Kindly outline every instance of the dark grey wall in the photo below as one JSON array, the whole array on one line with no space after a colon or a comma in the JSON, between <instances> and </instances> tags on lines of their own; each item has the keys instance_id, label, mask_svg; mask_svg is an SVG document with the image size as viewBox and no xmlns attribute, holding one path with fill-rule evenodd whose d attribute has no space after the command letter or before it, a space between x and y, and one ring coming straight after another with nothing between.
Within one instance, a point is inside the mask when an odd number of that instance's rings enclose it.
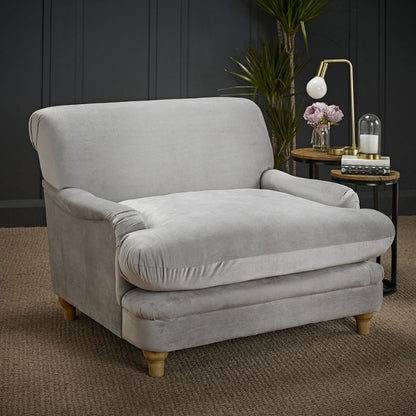
<instances>
[{"instance_id":1,"label":"dark grey wall","mask_svg":"<svg viewBox=\"0 0 416 416\"><path fill-rule=\"evenodd\" d=\"M0 225L37 225L45 223L41 187L41 177L36 154L31 147L27 132L27 121L32 111L45 106L75 103L208 96L219 95L218 89L236 83L223 69L230 66L229 56L239 56L250 42L258 43L263 33L273 33L274 27L272 19L256 7L251 0L0 0L1 89L0 94ZM391 156L393 168L401 171L400 214L416 214L416 186L413 180L415 173L412 105L416 94L413 73L416 67L412 16L413 0L332 0L329 12L309 27L310 61L297 83L299 90L315 73L322 58L349 58L355 65L356 117L368 111L379 115L383 124L383 153ZM329 92L325 99L328 104L338 103L347 115L349 111L349 88L347 65L331 65L327 77ZM348 117L332 133L333 144L348 144L349 122ZM309 146L310 131L306 128L299 134L298 147ZM299 175L307 176L306 166L298 165ZM300 97L308 105L313 100ZM328 179L328 171L323 170L323 177Z\"/></svg>"}]
</instances>

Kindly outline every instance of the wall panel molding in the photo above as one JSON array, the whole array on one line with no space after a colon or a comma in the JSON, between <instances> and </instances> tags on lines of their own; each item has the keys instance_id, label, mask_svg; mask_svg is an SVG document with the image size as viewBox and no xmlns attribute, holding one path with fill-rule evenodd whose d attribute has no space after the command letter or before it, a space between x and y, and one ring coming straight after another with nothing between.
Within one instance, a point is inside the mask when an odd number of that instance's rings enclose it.
<instances>
[{"instance_id":1,"label":"wall panel molding","mask_svg":"<svg viewBox=\"0 0 416 416\"><path fill-rule=\"evenodd\" d=\"M261 43L259 37L259 18L260 8L253 2L251 2L249 7L250 7L249 13L250 15L250 25L249 29L250 37L249 44L258 47L262 46L259 44Z\"/></svg>"},{"instance_id":2,"label":"wall panel molding","mask_svg":"<svg viewBox=\"0 0 416 416\"><path fill-rule=\"evenodd\" d=\"M44 17L47 8L42 0L34 0L30 2L21 1L5 1L1 3L0 22L2 33L0 37L0 54L2 58L1 73L0 116L0 206L7 204L10 210L10 201L21 200L32 200L40 197L40 175L37 157L29 141L27 125L30 114L35 110L41 107L43 99L48 95L45 89L47 85L47 76L43 76L43 66L46 65L44 49L46 29L44 32ZM5 211L0 209L0 223L3 223L2 216Z\"/></svg>"},{"instance_id":3,"label":"wall panel molding","mask_svg":"<svg viewBox=\"0 0 416 416\"><path fill-rule=\"evenodd\" d=\"M44 107L50 106L51 100L50 90L51 82L51 32L52 10L52 5L51 0L43 0L42 42L42 68L41 105L42 109Z\"/></svg>"},{"instance_id":4,"label":"wall panel molding","mask_svg":"<svg viewBox=\"0 0 416 416\"><path fill-rule=\"evenodd\" d=\"M261 46L262 36L274 36L276 32L274 20L250 0L17 0L5 2L0 15L0 22L4 35L0 40L1 53L7 58L1 68L4 84L0 98L0 144L3 150L0 154L0 225L39 225L44 219L41 179L37 157L28 140L27 121L32 111L45 106L91 102L197 97L221 95L219 89L239 83L223 70L232 67L230 56L240 58L250 44ZM303 91L306 83L316 71L320 60L324 58L348 58L354 63L355 83L356 123L362 114L371 112L379 115L382 121L382 149L384 154L390 155L393 169L401 171L400 213L416 214L416 186L413 180L416 174L413 139L404 121L412 119L413 98L416 94L410 75L416 66L413 41L411 8L414 0L398 0L393 3L386 0L331 0L329 11L308 27L310 62L297 79L297 89ZM340 105L346 115L343 122L332 131L331 140L335 146L346 144L350 139L348 70L342 65L334 65L327 73L328 93L324 101ZM310 132L305 128L298 134L298 147L309 146ZM307 176L307 167L299 163L297 167L299 176ZM298 103L311 104L311 98L299 96ZM330 180L329 173L322 169L322 179ZM302 39L299 35L298 46L302 48Z\"/></svg>"},{"instance_id":5,"label":"wall panel molding","mask_svg":"<svg viewBox=\"0 0 416 416\"><path fill-rule=\"evenodd\" d=\"M76 4L75 11L76 15L75 22L75 87L74 97L75 95L75 103L84 103L84 40L85 36L84 27L84 0L76 0Z\"/></svg>"},{"instance_id":6,"label":"wall panel molding","mask_svg":"<svg viewBox=\"0 0 416 416\"><path fill-rule=\"evenodd\" d=\"M159 0L149 0L149 12L148 35L148 99L157 99L157 83L158 61L158 33L159 11Z\"/></svg>"},{"instance_id":7,"label":"wall panel molding","mask_svg":"<svg viewBox=\"0 0 416 416\"><path fill-rule=\"evenodd\" d=\"M379 36L378 55L378 81L379 103L378 111L380 115L380 119L387 123L386 98L387 81L386 74L386 9L387 5L386 4L387 0L379 0L378 5ZM382 142L382 151L385 155L387 151L386 146L386 142L384 139Z\"/></svg>"},{"instance_id":8,"label":"wall panel molding","mask_svg":"<svg viewBox=\"0 0 416 416\"><path fill-rule=\"evenodd\" d=\"M180 97L185 98L189 96L189 27L190 5L190 0L180 0L180 67Z\"/></svg>"}]
</instances>

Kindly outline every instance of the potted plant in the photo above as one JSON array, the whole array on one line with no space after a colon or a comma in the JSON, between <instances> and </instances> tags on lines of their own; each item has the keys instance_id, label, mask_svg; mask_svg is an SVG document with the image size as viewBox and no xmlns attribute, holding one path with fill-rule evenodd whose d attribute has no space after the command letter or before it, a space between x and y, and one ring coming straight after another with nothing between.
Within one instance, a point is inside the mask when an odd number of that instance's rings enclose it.
<instances>
[{"instance_id":1,"label":"potted plant","mask_svg":"<svg viewBox=\"0 0 416 416\"><path fill-rule=\"evenodd\" d=\"M275 160L275 167L279 169L284 164L287 172L289 172L290 150L296 148L296 141L297 123L302 112L296 110L296 95L295 80L300 71L306 65L306 60L295 52L295 39L298 32L302 32L306 49L308 48L306 33L306 23L316 18L323 13L325 7L331 0L255 0L257 4L276 20L277 34L277 42L264 39L260 50L251 45L242 60L232 59L238 69L229 72L243 80L247 83L236 87L240 91L237 95L251 96L255 101L260 94L264 97L266 120L270 131ZM293 174L296 174L296 167L293 163Z\"/></svg>"}]
</instances>

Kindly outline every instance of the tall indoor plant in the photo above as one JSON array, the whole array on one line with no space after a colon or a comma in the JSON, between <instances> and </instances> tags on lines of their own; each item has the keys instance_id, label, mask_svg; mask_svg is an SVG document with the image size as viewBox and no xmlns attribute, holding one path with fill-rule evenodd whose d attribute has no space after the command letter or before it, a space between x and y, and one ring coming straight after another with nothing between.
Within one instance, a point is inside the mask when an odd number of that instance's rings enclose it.
<instances>
[{"instance_id":1,"label":"tall indoor plant","mask_svg":"<svg viewBox=\"0 0 416 416\"><path fill-rule=\"evenodd\" d=\"M287 104L290 99L291 89L293 78L302 70L303 64L294 63L292 71L290 58L282 44L263 39L261 50L250 46L242 62L232 58L237 67L237 71L228 71L233 75L249 83L234 88L246 90L235 95L248 95L255 101L261 93L263 99L266 118L270 132L275 161L275 168L280 169L282 163L286 162L286 170L289 171L288 160L288 152L292 138L295 133L299 114L293 116L291 108Z\"/></svg>"},{"instance_id":2,"label":"tall indoor plant","mask_svg":"<svg viewBox=\"0 0 416 416\"><path fill-rule=\"evenodd\" d=\"M308 47L305 24L321 15L330 0L255 0L257 4L276 20L278 46L273 46L270 41L264 40L261 51L251 46L242 62L234 59L239 71L232 71L233 74L246 81L251 88L247 94L256 98L258 93L262 93L266 100L266 110L275 158L275 166L279 167L284 162L288 173L289 167L290 150L296 148L296 139L297 123L301 111L296 111L296 95L295 80L300 70L305 64L305 58L302 62L295 52L295 39L298 32L302 32L306 48ZM292 173L296 174L296 168L294 164ZM243 85L236 88L244 88ZM279 78L274 79L278 74Z\"/></svg>"}]
</instances>

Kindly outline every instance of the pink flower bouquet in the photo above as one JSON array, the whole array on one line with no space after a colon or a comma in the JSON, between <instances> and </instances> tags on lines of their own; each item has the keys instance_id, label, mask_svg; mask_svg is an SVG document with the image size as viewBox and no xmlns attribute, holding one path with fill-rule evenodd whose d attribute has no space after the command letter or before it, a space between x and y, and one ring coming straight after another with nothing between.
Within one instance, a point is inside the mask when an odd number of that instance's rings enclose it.
<instances>
[{"instance_id":1,"label":"pink flower bouquet","mask_svg":"<svg viewBox=\"0 0 416 416\"><path fill-rule=\"evenodd\" d=\"M336 124L341 121L344 115L340 108L335 105L328 105L322 102L316 102L306 108L303 117L307 122L309 124L314 127L325 125L329 123Z\"/></svg>"},{"instance_id":2,"label":"pink flower bouquet","mask_svg":"<svg viewBox=\"0 0 416 416\"><path fill-rule=\"evenodd\" d=\"M321 129L325 127L328 132L331 124L337 125L342 119L344 115L340 108L334 104L329 106L325 103L321 102L317 102L306 108L303 117L307 122L307 123L313 127L312 134L311 143L314 143L314 134L316 133L320 138L320 150L325 150L328 145L329 147L329 135L327 144Z\"/></svg>"}]
</instances>

